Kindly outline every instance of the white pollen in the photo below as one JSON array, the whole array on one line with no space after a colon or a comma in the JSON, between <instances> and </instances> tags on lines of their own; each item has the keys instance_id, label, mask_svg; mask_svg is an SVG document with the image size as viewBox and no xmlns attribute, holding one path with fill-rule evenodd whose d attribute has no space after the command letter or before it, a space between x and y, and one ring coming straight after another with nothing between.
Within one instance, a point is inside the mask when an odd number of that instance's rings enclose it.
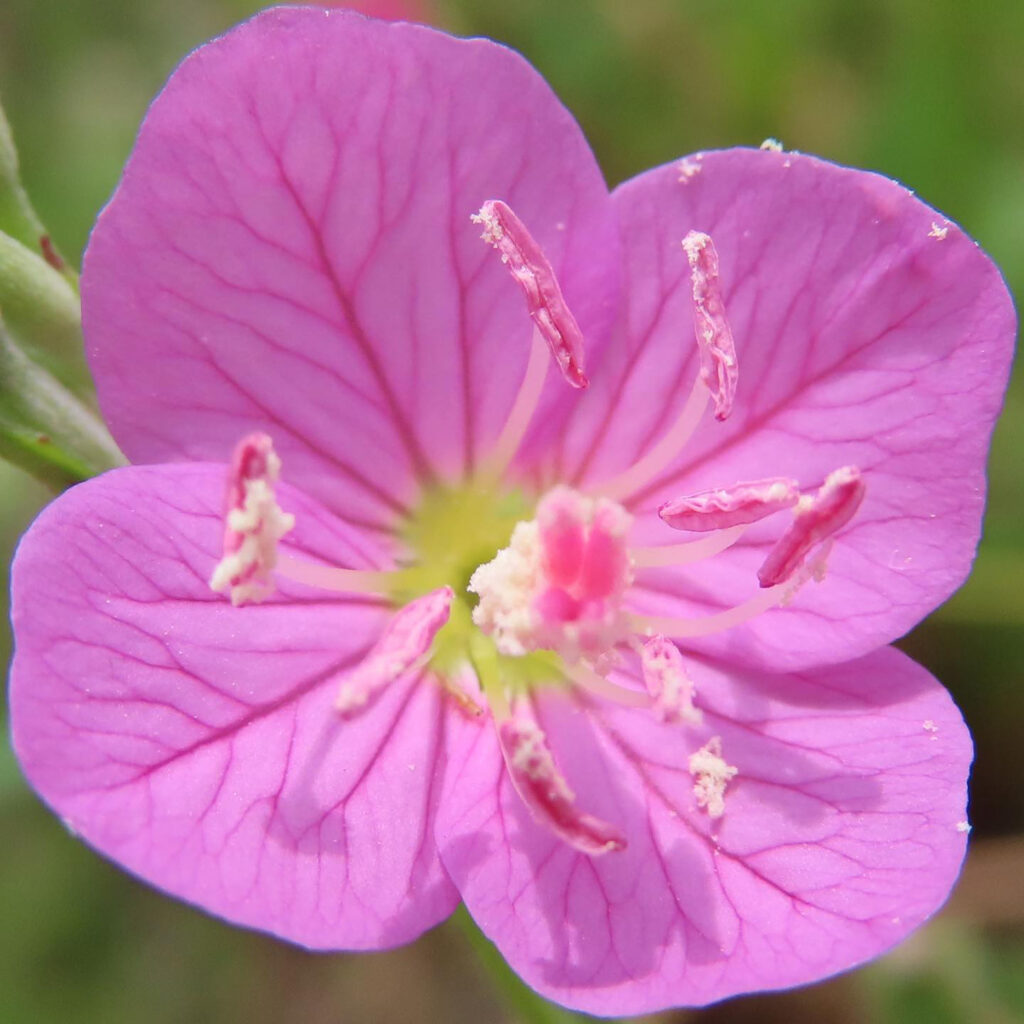
<instances>
[{"instance_id":1,"label":"white pollen","mask_svg":"<svg viewBox=\"0 0 1024 1024\"><path fill-rule=\"evenodd\" d=\"M710 242L710 238L706 233L691 231L687 235L682 241L682 245L686 253L689 262L691 266L695 266L699 259L700 255ZM710 341L713 336L713 332L709 333L705 330L705 337Z\"/></svg>"},{"instance_id":2,"label":"white pollen","mask_svg":"<svg viewBox=\"0 0 1024 1024\"><path fill-rule=\"evenodd\" d=\"M679 173L679 182L686 184L701 172L702 167L698 161L701 159L702 154L698 154L695 158L686 157L679 161L677 166Z\"/></svg>"},{"instance_id":3,"label":"white pollen","mask_svg":"<svg viewBox=\"0 0 1024 1024\"><path fill-rule=\"evenodd\" d=\"M278 541L294 527L294 516L283 511L277 502L272 484L277 479L280 463L272 451L267 457L268 477L245 481L243 506L229 510L226 523L230 530L242 535L241 544L236 550L224 556L215 568L210 580L210 588L216 592L229 592L232 604L236 606L265 599L273 590L271 572L276 565Z\"/></svg>"},{"instance_id":4,"label":"white pollen","mask_svg":"<svg viewBox=\"0 0 1024 1024\"><path fill-rule=\"evenodd\" d=\"M490 244L495 245L503 238L504 232L498 219L492 208L486 205L476 214L472 214L470 218L472 222L479 224L483 227L481 238ZM508 258L502 257L506 263Z\"/></svg>"},{"instance_id":5,"label":"white pollen","mask_svg":"<svg viewBox=\"0 0 1024 1024\"><path fill-rule=\"evenodd\" d=\"M960 833L968 834L972 829L972 827L968 821L962 820L956 824L956 830Z\"/></svg>"},{"instance_id":6,"label":"white pollen","mask_svg":"<svg viewBox=\"0 0 1024 1024\"><path fill-rule=\"evenodd\" d=\"M933 221L928 236L937 240L942 240L946 238L949 230L948 226L945 226Z\"/></svg>"},{"instance_id":7,"label":"white pollen","mask_svg":"<svg viewBox=\"0 0 1024 1024\"><path fill-rule=\"evenodd\" d=\"M699 807L705 808L710 818L717 819L723 815L725 808L725 788L736 775L739 770L734 766L728 765L723 757L721 736L714 736L688 759L689 770L695 779L693 790Z\"/></svg>"},{"instance_id":8,"label":"white pollen","mask_svg":"<svg viewBox=\"0 0 1024 1024\"><path fill-rule=\"evenodd\" d=\"M531 651L530 639L539 629L540 617L531 600L541 583L541 553L538 527L535 521L517 523L508 547L501 550L493 560L478 567L470 578L468 590L481 598L472 615L474 623L485 632L493 636L499 652L511 656L521 656Z\"/></svg>"},{"instance_id":9,"label":"white pollen","mask_svg":"<svg viewBox=\"0 0 1024 1024\"><path fill-rule=\"evenodd\" d=\"M923 729L928 732L932 733L936 733L938 730L938 726L931 719L925 720L922 724Z\"/></svg>"},{"instance_id":10,"label":"white pollen","mask_svg":"<svg viewBox=\"0 0 1024 1024\"><path fill-rule=\"evenodd\" d=\"M820 548L790 579L781 585L785 588L779 602L779 607L788 607L805 584L811 581L819 585L826 580L828 572L828 560L834 545L833 539L828 539Z\"/></svg>"},{"instance_id":11,"label":"white pollen","mask_svg":"<svg viewBox=\"0 0 1024 1024\"><path fill-rule=\"evenodd\" d=\"M762 151L783 152L783 144L777 139L773 137L769 137L762 142L759 147Z\"/></svg>"}]
</instances>

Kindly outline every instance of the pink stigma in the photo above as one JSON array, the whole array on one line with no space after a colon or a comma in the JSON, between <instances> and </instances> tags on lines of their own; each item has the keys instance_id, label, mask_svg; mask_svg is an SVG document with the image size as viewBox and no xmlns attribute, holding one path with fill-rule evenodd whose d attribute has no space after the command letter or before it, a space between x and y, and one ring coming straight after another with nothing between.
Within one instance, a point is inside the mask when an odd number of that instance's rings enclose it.
<instances>
[{"instance_id":1,"label":"pink stigma","mask_svg":"<svg viewBox=\"0 0 1024 1024\"><path fill-rule=\"evenodd\" d=\"M738 483L728 488L709 490L667 501L659 507L658 514L665 523L674 529L698 532L713 531L756 522L776 512L794 506L800 497L797 482L786 478L774 478L747 483Z\"/></svg>"},{"instance_id":2,"label":"pink stigma","mask_svg":"<svg viewBox=\"0 0 1024 1024\"><path fill-rule=\"evenodd\" d=\"M536 820L553 831L557 836L574 848L591 856L625 849L627 843L621 833L611 825L578 809L575 804L575 796L557 766L547 745L545 735L536 724L521 716L504 720L498 728L499 741L509 774L518 793Z\"/></svg>"},{"instance_id":3,"label":"pink stigma","mask_svg":"<svg viewBox=\"0 0 1024 1024\"><path fill-rule=\"evenodd\" d=\"M587 388L588 382L583 370L583 336L576 320L565 301L552 266L541 248L512 210L502 200L488 200L471 220L483 226L482 238L493 245L525 294L529 314L550 349L552 356L568 383L577 388Z\"/></svg>"},{"instance_id":4,"label":"pink stigma","mask_svg":"<svg viewBox=\"0 0 1024 1024\"><path fill-rule=\"evenodd\" d=\"M691 230L683 240L682 245L687 255L691 269L694 321L695 331L700 353L701 379L714 398L716 420L725 420L731 412L738 378L738 365L732 333L726 317L722 292L719 280L719 256L709 235Z\"/></svg>"},{"instance_id":5,"label":"pink stigma","mask_svg":"<svg viewBox=\"0 0 1024 1024\"><path fill-rule=\"evenodd\" d=\"M800 569L811 550L835 534L852 519L864 498L865 486L857 467L845 467L835 471L828 476L816 496L801 498L796 507L793 522L768 555L758 573L759 584L766 589L786 582Z\"/></svg>"},{"instance_id":6,"label":"pink stigma","mask_svg":"<svg viewBox=\"0 0 1024 1024\"><path fill-rule=\"evenodd\" d=\"M600 665L615 646L627 638L628 630L620 599L633 580L626 538L633 520L620 506L606 499L589 499L566 487L558 487L541 499L535 520L517 524L509 544L490 562L476 568L468 587L481 598L473 612L474 623L493 638L499 653L516 657L540 649L553 650L571 664L581 660Z\"/></svg>"}]
</instances>

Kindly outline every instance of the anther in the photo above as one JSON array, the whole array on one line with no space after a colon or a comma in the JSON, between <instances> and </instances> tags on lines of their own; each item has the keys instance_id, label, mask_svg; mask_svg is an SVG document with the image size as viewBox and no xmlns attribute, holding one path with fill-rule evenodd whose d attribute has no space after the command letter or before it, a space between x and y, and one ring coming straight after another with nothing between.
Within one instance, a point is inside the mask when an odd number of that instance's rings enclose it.
<instances>
[{"instance_id":1,"label":"anther","mask_svg":"<svg viewBox=\"0 0 1024 1024\"><path fill-rule=\"evenodd\" d=\"M681 654L676 645L663 636L658 635L649 638L639 648L642 672L645 685L654 702L653 707L662 721L698 724L702 721L701 712L693 705L694 689L693 683L686 671Z\"/></svg>"},{"instance_id":2,"label":"anther","mask_svg":"<svg viewBox=\"0 0 1024 1024\"><path fill-rule=\"evenodd\" d=\"M696 780L693 789L698 806L704 808L712 819L718 819L723 815L725 808L725 790L727 785L737 774L737 768L726 763L723 756L721 736L714 736L704 746L690 756L688 763L689 770Z\"/></svg>"},{"instance_id":3,"label":"anther","mask_svg":"<svg viewBox=\"0 0 1024 1024\"><path fill-rule=\"evenodd\" d=\"M565 301L552 266L541 248L513 211L502 200L488 200L471 220L483 226L482 238L493 245L525 294L529 314L549 347L555 361L567 382L577 388L587 388L588 382L583 370L583 336L576 320Z\"/></svg>"},{"instance_id":4,"label":"anther","mask_svg":"<svg viewBox=\"0 0 1024 1024\"><path fill-rule=\"evenodd\" d=\"M758 572L758 578L762 587L769 588L785 582L800 569L809 553L847 524L857 512L865 493L865 486L858 469L852 466L839 469L830 474L815 497L805 496L796 505L793 522L772 549Z\"/></svg>"},{"instance_id":5,"label":"anther","mask_svg":"<svg viewBox=\"0 0 1024 1024\"><path fill-rule=\"evenodd\" d=\"M276 565L278 541L294 527L294 517L282 511L277 503L274 489L280 473L280 461L273 449L271 438L263 433L246 436L236 447L229 473L225 505L226 509L222 559L215 568L210 581L211 590L229 593L233 605L261 601L273 592L272 571Z\"/></svg>"},{"instance_id":6,"label":"anther","mask_svg":"<svg viewBox=\"0 0 1024 1024\"><path fill-rule=\"evenodd\" d=\"M531 721L518 716L504 720L498 727L500 746L513 784L535 819L577 850L590 855L598 855L626 848L626 840L615 827L576 808L574 794L555 763L542 730Z\"/></svg>"},{"instance_id":7,"label":"anther","mask_svg":"<svg viewBox=\"0 0 1024 1024\"><path fill-rule=\"evenodd\" d=\"M660 518L674 529L699 532L710 531L751 524L796 504L800 496L797 482L786 478L775 478L751 482L739 483L729 488L705 491L673 499L662 504L658 510Z\"/></svg>"},{"instance_id":8,"label":"anther","mask_svg":"<svg viewBox=\"0 0 1024 1024\"><path fill-rule=\"evenodd\" d=\"M722 292L719 280L719 256L709 235L691 230L682 241L691 269L694 324L700 355L701 379L714 398L716 420L725 420L731 412L738 378L738 366L732 332L726 317Z\"/></svg>"},{"instance_id":9,"label":"anther","mask_svg":"<svg viewBox=\"0 0 1024 1024\"><path fill-rule=\"evenodd\" d=\"M428 653L437 633L447 623L454 594L450 587L445 586L421 596L400 609L388 624L382 636L363 660L342 682L335 704L336 710L344 716L352 715L365 707L375 695L389 683L416 666Z\"/></svg>"}]
</instances>

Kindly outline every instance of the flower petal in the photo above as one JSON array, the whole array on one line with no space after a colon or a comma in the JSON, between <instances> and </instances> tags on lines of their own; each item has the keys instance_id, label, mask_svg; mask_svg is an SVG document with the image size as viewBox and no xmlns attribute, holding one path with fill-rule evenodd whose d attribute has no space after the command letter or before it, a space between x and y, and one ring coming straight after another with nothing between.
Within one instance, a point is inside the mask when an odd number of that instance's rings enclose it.
<instances>
[{"instance_id":1,"label":"flower petal","mask_svg":"<svg viewBox=\"0 0 1024 1024\"><path fill-rule=\"evenodd\" d=\"M436 802L445 724L436 686L407 673L359 719L345 723L332 708L340 678L369 649L389 616L380 602L319 594L286 580L265 604L235 609L205 583L220 545L223 467L183 466L122 469L74 488L44 511L21 543L13 570L13 618L18 637L10 684L14 746L29 781L76 834L144 880L225 918L316 948L380 948L408 941L449 914L457 898L437 859L430 824ZM298 520L289 542L311 555L350 563L365 559L343 525L299 492L282 486L279 495Z\"/></svg>"},{"instance_id":2,"label":"flower petal","mask_svg":"<svg viewBox=\"0 0 1024 1024\"><path fill-rule=\"evenodd\" d=\"M726 308L738 352L740 380L732 416L724 425L707 417L678 459L626 504L650 512L662 499L770 475L793 477L810 493L838 466L858 466L865 480L867 500L836 541L825 586L805 588L789 609L770 613L729 637L730 650L778 669L853 658L898 636L949 596L965 580L978 540L985 491L984 464L993 423L1001 404L1015 332L1013 305L996 268L968 237L894 181L796 154L735 150L702 154L698 172L680 182L677 167L655 169L625 184L614 195L623 225L629 277L628 344L608 350L601 365L591 362L591 386L559 457L574 476L596 483L628 466L658 437L682 406L699 364L692 336L689 268L678 243L692 229L712 235L719 253ZM659 604L658 615L705 612L741 601L756 587L755 571L789 520L782 514L752 533L705 570L654 574L639 581L680 601ZM648 514L638 527L639 543L668 543L661 525Z\"/></svg>"},{"instance_id":3,"label":"flower petal","mask_svg":"<svg viewBox=\"0 0 1024 1024\"><path fill-rule=\"evenodd\" d=\"M610 204L601 174L578 127L537 73L515 53L485 40L457 40L422 26L385 24L339 10L279 8L264 13L194 53L174 74L147 116L119 188L94 229L83 271L83 314L90 358L105 416L122 449L136 463L216 458L252 429L270 432L292 481L345 517L377 525L393 522L421 481L474 466L497 437L526 367L533 327L519 295L469 219L487 198L501 198L513 205L553 264L569 305L591 343L600 343L619 272Z\"/></svg>"},{"instance_id":4,"label":"flower petal","mask_svg":"<svg viewBox=\"0 0 1024 1024\"><path fill-rule=\"evenodd\" d=\"M893 649L883 649L860 661L800 676L738 675L709 664L695 664L704 722L700 730L657 724L640 712L591 704L588 715L556 693L543 702L542 724L581 803L624 831L627 849L594 859L572 849L530 818L501 770L491 729L465 724L458 738L436 828L443 861L476 921L528 983L559 1003L601 1015L637 1014L679 1005L700 1005L743 992L787 987L823 978L876 956L899 941L941 905L957 876L965 848L966 780L972 752L970 738L948 694L927 672ZM723 758L738 770L725 787L724 812L718 819L699 808L688 756L720 736Z\"/></svg>"}]
</instances>

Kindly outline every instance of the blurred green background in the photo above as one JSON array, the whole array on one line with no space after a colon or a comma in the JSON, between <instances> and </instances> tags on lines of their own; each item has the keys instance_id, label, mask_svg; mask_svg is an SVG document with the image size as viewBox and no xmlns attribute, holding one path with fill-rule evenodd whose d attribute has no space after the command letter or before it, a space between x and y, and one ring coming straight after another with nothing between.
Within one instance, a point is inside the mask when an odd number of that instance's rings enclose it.
<instances>
[{"instance_id":1,"label":"blurred green background","mask_svg":"<svg viewBox=\"0 0 1024 1024\"><path fill-rule=\"evenodd\" d=\"M1015 295L1024 295L1024 10L1021 0L975 0L971 5L940 0L515 0L437 0L414 4L425 18L460 34L485 34L518 48L536 65L578 117L612 183L691 151L776 137L792 148L897 177L973 234L1001 266ZM407 949L378 955L317 957L226 926L149 891L71 840L26 788L5 742L0 749L0 1016L5 1024L28 1022L324 1022L515 1021L458 930L448 924ZM1019 373L995 438L985 538L972 580L901 645L945 682L963 709L978 744L972 791L972 847L964 877L947 910L900 949L866 970L797 992L736 1000L708 1010L660 1014L651 1021L746 1022L1006 1022L1024 1019L1024 791L1018 758L1024 704L1024 388ZM18 143L26 185L59 247L76 260L96 213L111 192L148 101L187 50L258 9L246 0L2 0L0 7L0 92ZM8 550L49 493L28 477L0 463L0 541Z\"/></svg>"}]
</instances>

